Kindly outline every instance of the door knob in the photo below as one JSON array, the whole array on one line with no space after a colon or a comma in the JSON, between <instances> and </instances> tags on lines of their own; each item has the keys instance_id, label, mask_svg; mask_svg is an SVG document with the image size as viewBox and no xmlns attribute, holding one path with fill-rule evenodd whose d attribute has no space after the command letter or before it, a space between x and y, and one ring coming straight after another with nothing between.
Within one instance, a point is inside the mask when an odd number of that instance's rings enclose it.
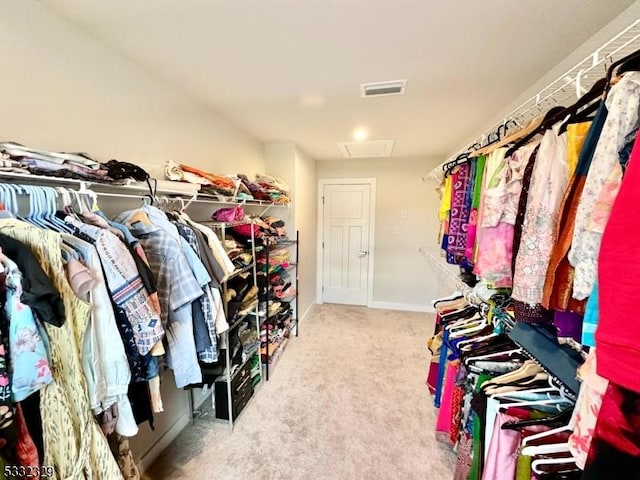
<instances>
[{"instance_id":1,"label":"door knob","mask_svg":"<svg viewBox=\"0 0 640 480\"><path fill-rule=\"evenodd\" d=\"M362 251L359 251L357 255L360 257L363 257L368 255L368 251L364 250L360 250Z\"/></svg>"}]
</instances>

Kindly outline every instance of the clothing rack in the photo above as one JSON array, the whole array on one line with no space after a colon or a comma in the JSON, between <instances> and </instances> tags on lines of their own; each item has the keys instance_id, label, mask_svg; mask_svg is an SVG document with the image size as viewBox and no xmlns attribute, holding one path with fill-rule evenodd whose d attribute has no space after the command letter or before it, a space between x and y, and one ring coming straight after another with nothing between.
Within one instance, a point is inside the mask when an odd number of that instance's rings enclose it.
<instances>
[{"instance_id":1,"label":"clothing rack","mask_svg":"<svg viewBox=\"0 0 640 480\"><path fill-rule=\"evenodd\" d=\"M489 298L493 293L492 289L487 289L484 292L480 291L481 284L472 288L463 282L456 274L451 267L451 266L445 263L437 256L428 250L420 246L417 251L428 261L433 268L445 274L447 280L455 286L451 289L460 291L467 301L476 305L485 304L489 304Z\"/></svg>"},{"instance_id":2,"label":"clothing rack","mask_svg":"<svg viewBox=\"0 0 640 480\"><path fill-rule=\"evenodd\" d=\"M421 178L423 182L430 181L440 184L443 178L443 166L463 153L472 150L472 146L480 145L484 146L489 136L500 130L502 126L511 123L522 127L554 106L569 102L573 103L574 96L579 98L592 87L597 80L606 74L607 67L615 60L632 52L640 47L640 19L636 21L612 38L526 101L509 113L501 120L488 129L484 133L467 144L467 146L451 156L447 162L443 162ZM598 73L602 66L604 70Z\"/></svg>"},{"instance_id":3,"label":"clothing rack","mask_svg":"<svg viewBox=\"0 0 640 480\"><path fill-rule=\"evenodd\" d=\"M569 346L559 344L556 338L542 326L520 323L507 334L515 343L522 347L525 354L537 363L559 383L564 387L573 400L577 400L577 395L580 388L580 382L576 379L575 372L583 361L581 355Z\"/></svg>"},{"instance_id":4,"label":"clothing rack","mask_svg":"<svg viewBox=\"0 0 640 480\"><path fill-rule=\"evenodd\" d=\"M259 216L265 215L267 211L273 207L282 207L291 208L291 204L275 203L262 200L229 199L208 194L196 193L192 195L182 190L162 188L155 190L152 195L147 184L143 182L122 184L118 183L113 184L53 176L36 175L14 172L0 172L0 182L12 184L19 183L37 186L55 186L59 187L63 184L70 188L76 186L78 193L93 194L106 197L129 199L140 199L144 197L153 197L154 200L165 197L169 200L183 200L183 210L194 204L233 205L243 205L257 207L265 207Z\"/></svg>"}]
</instances>

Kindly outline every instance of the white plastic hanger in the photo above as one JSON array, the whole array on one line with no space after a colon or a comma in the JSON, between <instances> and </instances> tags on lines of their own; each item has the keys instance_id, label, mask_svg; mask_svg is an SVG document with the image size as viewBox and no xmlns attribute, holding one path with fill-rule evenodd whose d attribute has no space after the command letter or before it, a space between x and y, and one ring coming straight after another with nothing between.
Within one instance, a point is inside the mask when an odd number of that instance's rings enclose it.
<instances>
[{"instance_id":1,"label":"white plastic hanger","mask_svg":"<svg viewBox=\"0 0 640 480\"><path fill-rule=\"evenodd\" d=\"M573 404L565 399L559 398L556 399L532 400L513 403L508 404L511 407L527 407L539 405L554 405L557 407L558 411L562 411L561 405L568 403ZM563 406L566 408L566 405Z\"/></svg>"},{"instance_id":2,"label":"white plastic hanger","mask_svg":"<svg viewBox=\"0 0 640 480\"><path fill-rule=\"evenodd\" d=\"M461 350L465 350L465 348L463 347L470 346L470 347L475 343L480 342L497 336L497 334L493 333L491 333L491 334L483 336L471 338L460 342L457 344L459 349Z\"/></svg>"},{"instance_id":3,"label":"white plastic hanger","mask_svg":"<svg viewBox=\"0 0 640 480\"><path fill-rule=\"evenodd\" d=\"M506 355L511 355L517 353L522 353L522 348L517 348L515 349L497 352L489 354L481 355L477 356L469 357L464 362L468 362L476 360L482 360L489 359Z\"/></svg>"},{"instance_id":4,"label":"white plastic hanger","mask_svg":"<svg viewBox=\"0 0 640 480\"><path fill-rule=\"evenodd\" d=\"M508 396L511 397L515 397L519 394L547 393L556 393L560 394L560 390L556 388L546 387L548 388L537 388L525 390L516 390L512 392L497 393L489 396L492 398L500 398Z\"/></svg>"},{"instance_id":5,"label":"white plastic hanger","mask_svg":"<svg viewBox=\"0 0 640 480\"><path fill-rule=\"evenodd\" d=\"M536 446L530 446L524 447L521 451L522 455L528 456L545 455L543 454L559 453L570 452L569 445L566 441L565 443L558 443L548 444Z\"/></svg>"},{"instance_id":6,"label":"white plastic hanger","mask_svg":"<svg viewBox=\"0 0 640 480\"><path fill-rule=\"evenodd\" d=\"M452 300L455 300L460 298L463 296L461 292L457 291L456 291L449 295L449 296L437 298L437 299L431 301L432 306L435 306L436 303L441 302ZM184 209L184 201L183 204L182 209Z\"/></svg>"},{"instance_id":7,"label":"white plastic hanger","mask_svg":"<svg viewBox=\"0 0 640 480\"><path fill-rule=\"evenodd\" d=\"M458 338L477 332L481 331L489 325L485 318L476 324L463 329L456 329L455 331L451 332L449 338L452 339Z\"/></svg>"},{"instance_id":8,"label":"white plastic hanger","mask_svg":"<svg viewBox=\"0 0 640 480\"><path fill-rule=\"evenodd\" d=\"M521 444L524 447L528 445L528 443L534 440L540 439L560 433L573 430L573 427L570 422L569 424L556 428L525 437Z\"/></svg>"}]
</instances>

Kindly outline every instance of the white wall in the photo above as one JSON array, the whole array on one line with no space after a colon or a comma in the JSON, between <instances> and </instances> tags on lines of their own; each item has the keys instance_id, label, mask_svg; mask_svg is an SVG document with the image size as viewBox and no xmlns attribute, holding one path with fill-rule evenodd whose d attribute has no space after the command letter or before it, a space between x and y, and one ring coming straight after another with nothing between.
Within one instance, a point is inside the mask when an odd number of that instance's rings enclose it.
<instances>
[{"instance_id":1,"label":"white wall","mask_svg":"<svg viewBox=\"0 0 640 480\"><path fill-rule=\"evenodd\" d=\"M297 229L300 235L299 256L299 264L298 317L302 318L315 303L316 289L316 192L317 188L316 161L310 157L293 143L265 144L265 158L267 171L271 174L280 177L288 183L291 189L292 206L288 209L282 207L273 209L270 212L281 217L287 224L288 234L293 237Z\"/></svg>"},{"instance_id":2,"label":"white wall","mask_svg":"<svg viewBox=\"0 0 640 480\"><path fill-rule=\"evenodd\" d=\"M317 222L317 176L316 161L296 146L295 177L295 189L293 202L295 213L295 227L299 232L300 238L299 253L300 257L299 262L299 315L304 316L316 302Z\"/></svg>"},{"instance_id":3,"label":"white wall","mask_svg":"<svg viewBox=\"0 0 640 480\"><path fill-rule=\"evenodd\" d=\"M374 286L373 299L374 305L409 309L424 310L437 291L437 281L430 266L418 251L419 247L433 248L437 241L438 225L437 221L438 199L432 185L421 182L421 177L441 161L440 159L415 158L402 159L389 158L385 159L366 159L331 161L318 161L318 178L376 178L376 213L374 263ZM394 234L394 227L400 227L400 235ZM406 219L401 218L402 211L406 211Z\"/></svg>"},{"instance_id":4,"label":"white wall","mask_svg":"<svg viewBox=\"0 0 640 480\"><path fill-rule=\"evenodd\" d=\"M636 1L616 18L610 22L579 47L568 55L552 69L545 73L533 84L507 105L496 105L497 109L494 113L488 111L486 120L471 138L461 138L459 146L453 152L449 152L449 156L469 145L477 138L495 125L516 108L534 96L541 90L591 54L640 18L640 1ZM601 70L593 70L593 78L605 77L605 70L603 66ZM621 45L620 40L616 45Z\"/></svg>"},{"instance_id":5,"label":"white wall","mask_svg":"<svg viewBox=\"0 0 640 480\"><path fill-rule=\"evenodd\" d=\"M163 179L162 167L166 158L218 172L245 172L249 175L264 171L263 145L246 134L172 85L158 79L136 64L102 44L40 4L32 1L0 2L0 58L3 64L0 79L0 100L3 116L0 138L46 149L66 151L84 151L102 160L114 158L138 164Z\"/></svg>"},{"instance_id":6,"label":"white wall","mask_svg":"<svg viewBox=\"0 0 640 480\"><path fill-rule=\"evenodd\" d=\"M35 147L64 151L84 151L103 161L113 158L138 164L159 178L164 178L163 165L167 158L215 172L246 173L250 176L265 170L262 144L176 88L158 79L142 68L94 39L39 4L31 1L0 2L0 58L2 62L0 77L0 102L3 116L0 140L11 140ZM156 429L153 433L146 424L132 441L132 447L137 461L174 426L174 435L188 422L188 395L182 390L177 390L168 372L162 386L165 412L156 415ZM146 458L143 463L147 463L153 458Z\"/></svg>"}]
</instances>

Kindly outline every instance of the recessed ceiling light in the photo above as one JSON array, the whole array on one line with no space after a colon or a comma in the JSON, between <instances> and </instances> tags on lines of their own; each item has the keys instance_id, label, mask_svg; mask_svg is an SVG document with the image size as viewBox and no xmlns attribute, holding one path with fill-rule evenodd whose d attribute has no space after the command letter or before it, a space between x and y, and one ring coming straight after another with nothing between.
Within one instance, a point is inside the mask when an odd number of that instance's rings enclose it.
<instances>
[{"instance_id":1,"label":"recessed ceiling light","mask_svg":"<svg viewBox=\"0 0 640 480\"><path fill-rule=\"evenodd\" d=\"M368 133L366 129L362 128L356 128L358 129L354 130L353 135L354 140L358 141L362 141L367 139L368 135Z\"/></svg>"}]
</instances>

